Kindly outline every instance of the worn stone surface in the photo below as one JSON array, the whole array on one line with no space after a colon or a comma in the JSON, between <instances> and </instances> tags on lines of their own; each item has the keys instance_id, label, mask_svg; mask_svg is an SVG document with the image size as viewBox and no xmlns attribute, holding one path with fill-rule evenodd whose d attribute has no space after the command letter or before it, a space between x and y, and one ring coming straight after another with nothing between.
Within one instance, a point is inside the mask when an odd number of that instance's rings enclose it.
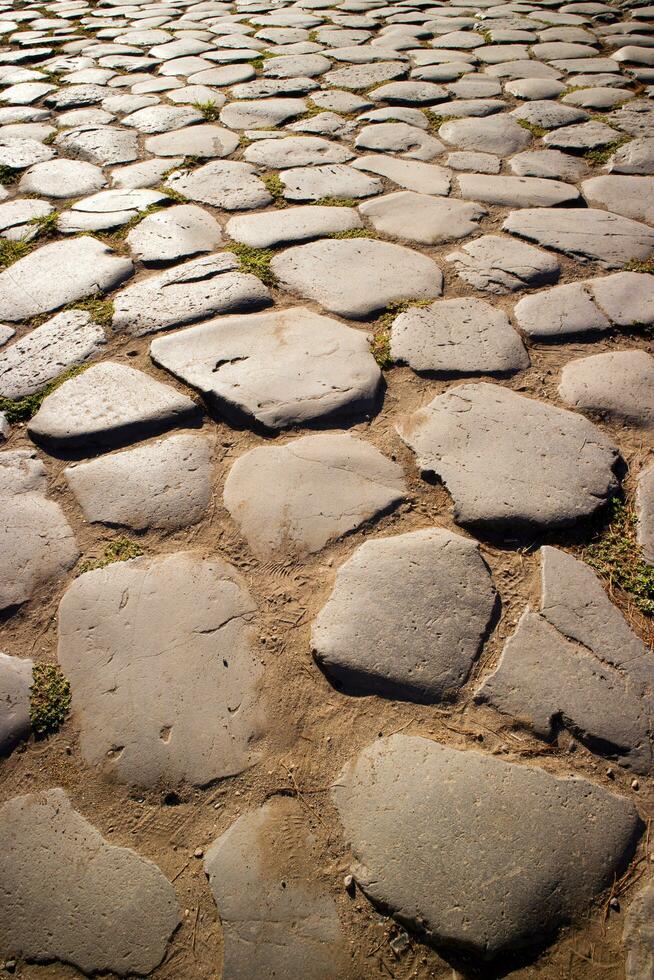
<instances>
[{"instance_id":1,"label":"worn stone surface","mask_svg":"<svg viewBox=\"0 0 654 980\"><path fill-rule=\"evenodd\" d=\"M454 501L454 516L459 523L485 531L501 531L506 535L541 528L566 526L599 510L618 485L613 471L619 451L602 432L582 416L524 397L496 384L478 383L452 388L398 424L399 435L416 453L421 470L434 473L444 482Z\"/></svg>"},{"instance_id":2,"label":"worn stone surface","mask_svg":"<svg viewBox=\"0 0 654 980\"><path fill-rule=\"evenodd\" d=\"M650 466L639 474L636 497L636 505L638 524L637 529L638 539L644 559L654 565L654 466Z\"/></svg>"},{"instance_id":3,"label":"worn stone surface","mask_svg":"<svg viewBox=\"0 0 654 980\"><path fill-rule=\"evenodd\" d=\"M29 736L31 730L30 711L30 690L32 683L32 675L33 663L31 659L15 657L0 652L0 757L8 755L17 744Z\"/></svg>"},{"instance_id":4,"label":"worn stone surface","mask_svg":"<svg viewBox=\"0 0 654 980\"><path fill-rule=\"evenodd\" d=\"M442 272L433 260L412 250L390 243L362 240L321 241L288 249L272 259L271 267L280 284L291 293L316 301L327 310L348 318L359 319L396 301L407 298L407 290L413 298L433 298L440 295L442 288Z\"/></svg>"},{"instance_id":5,"label":"worn stone surface","mask_svg":"<svg viewBox=\"0 0 654 980\"><path fill-rule=\"evenodd\" d=\"M495 235L485 235L462 246L462 250L445 256L446 260L454 263L457 274L469 284L482 291L500 295L521 290L525 288L555 282L559 275L559 264L555 257L542 250Z\"/></svg>"},{"instance_id":6,"label":"worn stone surface","mask_svg":"<svg viewBox=\"0 0 654 980\"><path fill-rule=\"evenodd\" d=\"M74 717L81 730L81 748L85 759L120 780L144 786L173 785L182 780L201 785L219 777L243 772L253 758L253 741L263 728L263 713L257 701L262 669L253 652L255 604L234 569L220 559L205 559L183 552L154 559L138 558L85 573L71 585L60 604L58 659L71 684ZM136 646L127 638L139 636Z\"/></svg>"},{"instance_id":7,"label":"worn stone surface","mask_svg":"<svg viewBox=\"0 0 654 980\"><path fill-rule=\"evenodd\" d=\"M267 248L274 245L297 242L361 228L363 223L355 210L347 207L337 207L306 205L278 211L270 211L249 215L241 215L230 218L226 225L226 233L236 241L254 248Z\"/></svg>"},{"instance_id":8,"label":"worn stone surface","mask_svg":"<svg viewBox=\"0 0 654 980\"><path fill-rule=\"evenodd\" d=\"M390 350L393 360L410 365L414 370L444 376L452 376L477 373L490 374L510 372L526 368L529 364L529 357L519 336L511 326L506 313L475 297L438 301L426 307L413 307L402 313L393 321Z\"/></svg>"},{"instance_id":9,"label":"worn stone surface","mask_svg":"<svg viewBox=\"0 0 654 980\"><path fill-rule=\"evenodd\" d=\"M642 827L633 803L581 778L557 778L539 768L513 764L473 751L459 751L425 738L397 734L377 741L360 753L342 772L332 791L354 859L353 871L364 892L410 927L417 927L434 944L489 959L507 950L533 945L578 914L617 876L631 854Z\"/></svg>"},{"instance_id":10,"label":"worn stone surface","mask_svg":"<svg viewBox=\"0 0 654 980\"><path fill-rule=\"evenodd\" d=\"M85 818L74 809L64 790L56 788L40 793L13 797L0 810L0 827L4 844L0 858L0 952L7 960L16 956L38 962L61 961L72 964L86 973L111 971L121 975L150 973L164 957L169 939L181 920L174 889L156 865L130 849L109 844Z\"/></svg>"},{"instance_id":11,"label":"worn stone surface","mask_svg":"<svg viewBox=\"0 0 654 980\"><path fill-rule=\"evenodd\" d=\"M572 407L611 418L616 418L647 429L654 429L654 359L645 351L634 350L602 353L570 361L563 368L558 390L563 401Z\"/></svg>"},{"instance_id":12,"label":"worn stone surface","mask_svg":"<svg viewBox=\"0 0 654 980\"><path fill-rule=\"evenodd\" d=\"M382 376L371 354L367 334L305 309L295 308L284 311L223 318L153 341L150 352L153 360L184 382L201 391L210 406L221 416L238 423L256 421L273 430L318 419L370 411L373 407Z\"/></svg>"},{"instance_id":13,"label":"worn stone surface","mask_svg":"<svg viewBox=\"0 0 654 980\"><path fill-rule=\"evenodd\" d=\"M225 946L223 974L226 978L257 976L302 977L308 980L338 980L349 975L342 932L334 900L319 879L320 858L315 838L301 804L286 797L275 797L257 810L242 815L211 846L204 859L204 866L223 927Z\"/></svg>"},{"instance_id":14,"label":"worn stone surface","mask_svg":"<svg viewBox=\"0 0 654 980\"><path fill-rule=\"evenodd\" d=\"M476 697L501 712L520 719L542 737L553 737L559 725L569 728L594 751L604 754L639 773L650 773L654 760L651 728L653 667L647 645L636 636L606 594L594 572L587 565L564 552L548 546L541 549L541 612L525 611L515 632L505 645L496 670L480 685Z\"/></svg>"},{"instance_id":15,"label":"worn stone surface","mask_svg":"<svg viewBox=\"0 0 654 980\"><path fill-rule=\"evenodd\" d=\"M64 471L64 475L88 522L141 530L159 528L168 531L190 526L204 518L211 498L211 468L212 444L204 435L178 434L127 451L71 466Z\"/></svg>"},{"instance_id":16,"label":"worn stone surface","mask_svg":"<svg viewBox=\"0 0 654 980\"><path fill-rule=\"evenodd\" d=\"M10 346L0 352L0 396L12 399L20 399L41 389L50 381L62 374L72 367L83 363L101 352L106 339L103 329L93 322L89 313L78 310L58 314Z\"/></svg>"},{"instance_id":17,"label":"worn stone surface","mask_svg":"<svg viewBox=\"0 0 654 980\"><path fill-rule=\"evenodd\" d=\"M106 245L88 236L83 237L43 245L0 273L0 304L3 319L13 322L43 314L97 292L111 290L133 274L132 260L116 254Z\"/></svg>"},{"instance_id":18,"label":"worn stone surface","mask_svg":"<svg viewBox=\"0 0 654 980\"><path fill-rule=\"evenodd\" d=\"M623 938L627 956L625 967L626 980L648 980L654 972L654 888L653 884L647 884L637 892L631 903L625 920Z\"/></svg>"},{"instance_id":19,"label":"worn stone surface","mask_svg":"<svg viewBox=\"0 0 654 980\"><path fill-rule=\"evenodd\" d=\"M521 330L529 336L540 339L553 340L603 332L611 328L611 321L593 300L589 283L575 282L561 285L526 296L517 303L514 309L514 318Z\"/></svg>"},{"instance_id":20,"label":"worn stone surface","mask_svg":"<svg viewBox=\"0 0 654 980\"><path fill-rule=\"evenodd\" d=\"M229 161L208 163L194 171L179 170L174 173L167 179L166 186L192 200L228 210L248 210L265 206L273 201L265 186L255 174L255 169L251 164Z\"/></svg>"},{"instance_id":21,"label":"worn stone surface","mask_svg":"<svg viewBox=\"0 0 654 980\"><path fill-rule=\"evenodd\" d=\"M118 363L106 361L89 368L79 376L68 380L47 396L28 426L30 434L35 440L51 449L69 450L81 447L93 450L132 441L196 419L200 412L194 402L185 395L139 371Z\"/></svg>"},{"instance_id":22,"label":"worn stone surface","mask_svg":"<svg viewBox=\"0 0 654 980\"><path fill-rule=\"evenodd\" d=\"M357 694L376 694L428 703L440 701L454 695L465 681L485 638L496 599L490 576L475 542L444 530L424 530L366 542L339 568L332 594L313 623L311 645L317 662L337 686Z\"/></svg>"},{"instance_id":23,"label":"worn stone surface","mask_svg":"<svg viewBox=\"0 0 654 980\"><path fill-rule=\"evenodd\" d=\"M399 191L359 204L359 211L377 231L389 236L423 244L437 244L465 237L477 230L479 220L487 214L486 210L476 203L466 203L453 199L439 198L410 191Z\"/></svg>"},{"instance_id":24,"label":"worn stone surface","mask_svg":"<svg viewBox=\"0 0 654 980\"><path fill-rule=\"evenodd\" d=\"M201 252L211 252L223 241L220 227L214 218L202 208L192 205L180 205L146 216L127 236L127 240L134 255L145 262L156 263L180 260Z\"/></svg>"},{"instance_id":25,"label":"worn stone surface","mask_svg":"<svg viewBox=\"0 0 654 980\"><path fill-rule=\"evenodd\" d=\"M322 434L302 437L279 446L258 447L241 456L232 467L225 482L224 503L252 550L260 556L282 551L303 554L319 551L327 543L351 531L364 522L396 506L405 497L405 484L401 468L369 444L345 434Z\"/></svg>"}]
</instances>

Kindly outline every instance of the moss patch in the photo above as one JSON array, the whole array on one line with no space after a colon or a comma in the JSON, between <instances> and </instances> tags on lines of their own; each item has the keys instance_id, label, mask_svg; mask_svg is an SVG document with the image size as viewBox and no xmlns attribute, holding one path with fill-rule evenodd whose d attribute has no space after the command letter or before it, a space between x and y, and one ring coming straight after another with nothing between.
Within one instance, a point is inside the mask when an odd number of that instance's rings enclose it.
<instances>
[{"instance_id":1,"label":"moss patch","mask_svg":"<svg viewBox=\"0 0 654 980\"><path fill-rule=\"evenodd\" d=\"M334 239L354 239L358 238L375 239L379 238L379 235L374 231L364 228L360 228L358 229L353 229L340 231L329 233L326 237Z\"/></svg>"},{"instance_id":2,"label":"moss patch","mask_svg":"<svg viewBox=\"0 0 654 980\"><path fill-rule=\"evenodd\" d=\"M597 165L602 165L606 163L613 154L622 146L631 141L632 137L628 136L623 137L615 140L603 147L586 151L583 156L589 163Z\"/></svg>"},{"instance_id":3,"label":"moss patch","mask_svg":"<svg viewBox=\"0 0 654 980\"><path fill-rule=\"evenodd\" d=\"M18 178L19 178L21 171L4 165L0 165L0 184L5 185L9 185L15 183Z\"/></svg>"},{"instance_id":4,"label":"moss patch","mask_svg":"<svg viewBox=\"0 0 654 980\"><path fill-rule=\"evenodd\" d=\"M62 726L69 714L71 705L71 695L69 682L64 676L58 666L49 664L36 664L33 669L33 679L30 694L30 718L32 729L37 739L42 739L55 732Z\"/></svg>"},{"instance_id":5,"label":"moss patch","mask_svg":"<svg viewBox=\"0 0 654 980\"><path fill-rule=\"evenodd\" d=\"M193 103L193 107L201 113L206 121L216 121L219 116L219 109L216 104L215 100L209 100L205 102L199 102Z\"/></svg>"},{"instance_id":6,"label":"moss patch","mask_svg":"<svg viewBox=\"0 0 654 980\"><path fill-rule=\"evenodd\" d=\"M388 369L392 366L392 362L390 350L390 330L386 327L382 327L375 330L373 334L370 346L372 355L379 366L382 370Z\"/></svg>"},{"instance_id":7,"label":"moss patch","mask_svg":"<svg viewBox=\"0 0 654 980\"><path fill-rule=\"evenodd\" d=\"M637 540L637 519L633 507L615 498L610 505L610 522L603 532L585 549L582 558L608 582L611 588L618 587L628 594L641 612L648 616L654 616L654 567L644 561Z\"/></svg>"},{"instance_id":8,"label":"moss patch","mask_svg":"<svg viewBox=\"0 0 654 980\"><path fill-rule=\"evenodd\" d=\"M321 206L344 207L348 207L352 208L356 207L361 202L352 198L321 198L313 202L314 205Z\"/></svg>"},{"instance_id":9,"label":"moss patch","mask_svg":"<svg viewBox=\"0 0 654 980\"><path fill-rule=\"evenodd\" d=\"M275 254L273 250L252 247L241 243L234 243L226 247L226 251L230 251L239 258L241 272L254 274L265 284L269 286L275 286L277 282L276 277L269 266Z\"/></svg>"},{"instance_id":10,"label":"moss patch","mask_svg":"<svg viewBox=\"0 0 654 980\"><path fill-rule=\"evenodd\" d=\"M143 552L142 548L136 543L126 538L118 538L106 547L103 558L93 559L88 559L79 566L78 575L91 571L103 568L112 563L119 561L126 561L141 556Z\"/></svg>"},{"instance_id":11,"label":"moss patch","mask_svg":"<svg viewBox=\"0 0 654 980\"><path fill-rule=\"evenodd\" d=\"M517 124L537 138L541 138L547 134L548 130L543 127L524 119L516 119Z\"/></svg>"},{"instance_id":12,"label":"moss patch","mask_svg":"<svg viewBox=\"0 0 654 980\"><path fill-rule=\"evenodd\" d=\"M654 274L654 256L646 260L630 260L625 264L624 268L626 271L630 271Z\"/></svg>"}]
</instances>

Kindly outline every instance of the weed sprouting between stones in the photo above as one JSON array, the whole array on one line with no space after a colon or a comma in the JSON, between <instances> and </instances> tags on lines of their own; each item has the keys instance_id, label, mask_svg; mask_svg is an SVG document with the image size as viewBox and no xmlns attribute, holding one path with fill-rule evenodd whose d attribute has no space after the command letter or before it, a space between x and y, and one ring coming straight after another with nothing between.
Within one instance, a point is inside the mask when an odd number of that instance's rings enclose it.
<instances>
[{"instance_id":1,"label":"weed sprouting between stones","mask_svg":"<svg viewBox=\"0 0 654 980\"><path fill-rule=\"evenodd\" d=\"M631 141L632 137L624 136L608 144L603 147L586 151L583 156L588 162L597 165L602 165L606 163L613 154L620 148Z\"/></svg>"},{"instance_id":2,"label":"weed sprouting between stones","mask_svg":"<svg viewBox=\"0 0 654 980\"><path fill-rule=\"evenodd\" d=\"M637 518L632 506L614 497L610 504L610 522L601 534L585 549L582 558L606 580L611 588L618 587L628 594L641 612L648 616L654 616L654 567L644 561L637 539Z\"/></svg>"},{"instance_id":3,"label":"weed sprouting between stones","mask_svg":"<svg viewBox=\"0 0 654 980\"><path fill-rule=\"evenodd\" d=\"M0 185L9 185L15 183L18 178L19 178L21 171L5 165L0 165Z\"/></svg>"},{"instance_id":4,"label":"weed sprouting between stones","mask_svg":"<svg viewBox=\"0 0 654 980\"><path fill-rule=\"evenodd\" d=\"M329 233L326 237L334 239L354 239L359 238L374 239L378 239L379 235L374 231L364 228L357 228Z\"/></svg>"},{"instance_id":5,"label":"weed sprouting between stones","mask_svg":"<svg viewBox=\"0 0 654 980\"><path fill-rule=\"evenodd\" d=\"M30 719L32 729L37 739L42 739L55 732L62 726L69 714L71 705L70 685L58 666L50 664L36 664L33 669L30 696Z\"/></svg>"},{"instance_id":6,"label":"weed sprouting between stones","mask_svg":"<svg viewBox=\"0 0 654 980\"><path fill-rule=\"evenodd\" d=\"M536 138L541 138L547 134L548 130L543 127L524 119L517 119L516 123Z\"/></svg>"},{"instance_id":7,"label":"weed sprouting between stones","mask_svg":"<svg viewBox=\"0 0 654 980\"><path fill-rule=\"evenodd\" d=\"M279 174L272 172L262 175L260 178L273 199L276 207L287 207L287 203L284 197L285 186Z\"/></svg>"},{"instance_id":8,"label":"weed sprouting between stones","mask_svg":"<svg viewBox=\"0 0 654 980\"><path fill-rule=\"evenodd\" d=\"M428 128L431 133L437 133L441 126L445 123L457 118L450 116L440 115L428 109L424 109L423 111L427 118L429 124Z\"/></svg>"},{"instance_id":9,"label":"weed sprouting between stones","mask_svg":"<svg viewBox=\"0 0 654 980\"><path fill-rule=\"evenodd\" d=\"M312 202L318 206L345 207L354 208L360 203L358 200L351 198L335 198L325 197Z\"/></svg>"},{"instance_id":10,"label":"weed sprouting between stones","mask_svg":"<svg viewBox=\"0 0 654 980\"><path fill-rule=\"evenodd\" d=\"M233 243L225 248L230 251L239 259L241 272L250 273L256 276L266 285L274 286L278 283L270 265L275 253L271 250L252 247L241 243Z\"/></svg>"},{"instance_id":11,"label":"weed sprouting between stones","mask_svg":"<svg viewBox=\"0 0 654 980\"><path fill-rule=\"evenodd\" d=\"M430 305L432 300L407 299L394 302L389 305L384 313L378 317L373 334L371 344L371 351L380 368L384 370L389 369L393 363L390 351L391 327L396 317L401 313L413 307L424 307Z\"/></svg>"},{"instance_id":12,"label":"weed sprouting between stones","mask_svg":"<svg viewBox=\"0 0 654 980\"><path fill-rule=\"evenodd\" d=\"M106 548L102 558L92 559L88 559L80 564L78 571L79 575L92 571L103 568L112 563L120 561L126 561L143 555L143 549L136 543L126 538L119 538L110 543Z\"/></svg>"},{"instance_id":13,"label":"weed sprouting between stones","mask_svg":"<svg viewBox=\"0 0 654 980\"><path fill-rule=\"evenodd\" d=\"M193 103L193 107L200 112L201 112L205 120L210 122L218 120L219 114L219 109L216 104L215 100L209 100L205 102L199 102Z\"/></svg>"},{"instance_id":14,"label":"weed sprouting between stones","mask_svg":"<svg viewBox=\"0 0 654 980\"><path fill-rule=\"evenodd\" d=\"M31 238L14 241L7 239L0 239L0 268L6 268L27 255L44 239L53 238L57 231L58 212L54 211L48 214L30 219L25 223L35 227L35 232Z\"/></svg>"}]
</instances>

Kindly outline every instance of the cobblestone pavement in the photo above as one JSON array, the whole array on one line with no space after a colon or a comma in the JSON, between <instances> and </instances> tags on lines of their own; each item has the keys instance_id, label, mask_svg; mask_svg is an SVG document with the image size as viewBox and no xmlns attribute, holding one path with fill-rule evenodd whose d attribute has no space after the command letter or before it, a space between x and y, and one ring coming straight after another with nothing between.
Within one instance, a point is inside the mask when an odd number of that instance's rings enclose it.
<instances>
[{"instance_id":1,"label":"cobblestone pavement","mask_svg":"<svg viewBox=\"0 0 654 980\"><path fill-rule=\"evenodd\" d=\"M0 974L34 980L151 975L158 980L500 980L654 980L654 742L654 5L593 0L234 0L0 0Z\"/></svg>"}]
</instances>

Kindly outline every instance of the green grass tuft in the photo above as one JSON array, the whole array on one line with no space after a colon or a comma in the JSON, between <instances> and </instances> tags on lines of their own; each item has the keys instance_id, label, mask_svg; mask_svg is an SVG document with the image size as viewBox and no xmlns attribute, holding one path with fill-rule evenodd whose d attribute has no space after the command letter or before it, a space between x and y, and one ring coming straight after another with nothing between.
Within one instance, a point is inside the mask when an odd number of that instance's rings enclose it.
<instances>
[{"instance_id":1,"label":"green grass tuft","mask_svg":"<svg viewBox=\"0 0 654 980\"><path fill-rule=\"evenodd\" d=\"M278 283L270 265L275 253L271 250L254 247L239 243L233 243L225 248L230 251L239 259L241 272L250 273L256 276L266 285L274 286Z\"/></svg>"},{"instance_id":2,"label":"green grass tuft","mask_svg":"<svg viewBox=\"0 0 654 980\"><path fill-rule=\"evenodd\" d=\"M21 174L21 171L5 165L0 165L0 185L9 185L15 183Z\"/></svg>"},{"instance_id":3,"label":"green grass tuft","mask_svg":"<svg viewBox=\"0 0 654 980\"><path fill-rule=\"evenodd\" d=\"M65 308L68 310L81 310L89 313L94 322L103 327L110 327L114 313L114 305L112 300L107 299L103 299L98 296L92 296L78 301Z\"/></svg>"},{"instance_id":4,"label":"green grass tuft","mask_svg":"<svg viewBox=\"0 0 654 980\"><path fill-rule=\"evenodd\" d=\"M371 352L376 362L382 370L388 369L392 366L392 362L390 350L390 331L387 327L383 327L376 330L373 334L371 342Z\"/></svg>"},{"instance_id":5,"label":"green grass tuft","mask_svg":"<svg viewBox=\"0 0 654 980\"><path fill-rule=\"evenodd\" d=\"M628 136L624 136L600 148L592 149L585 152L582 157L590 163L597 165L602 165L606 163L613 154L621 147L631 141L632 137Z\"/></svg>"},{"instance_id":6,"label":"green grass tuft","mask_svg":"<svg viewBox=\"0 0 654 980\"><path fill-rule=\"evenodd\" d=\"M326 237L334 239L355 239L359 238L372 239L376 239L380 237L375 231L364 228L357 228L329 233Z\"/></svg>"},{"instance_id":7,"label":"green grass tuft","mask_svg":"<svg viewBox=\"0 0 654 980\"><path fill-rule=\"evenodd\" d=\"M37 739L42 739L55 732L62 726L69 714L71 705L70 685L58 666L50 664L36 664L33 669L32 684L30 692L30 719L32 729Z\"/></svg>"},{"instance_id":8,"label":"green grass tuft","mask_svg":"<svg viewBox=\"0 0 654 980\"><path fill-rule=\"evenodd\" d=\"M637 272L654 274L654 256L653 256L646 260L630 260L624 265L624 270Z\"/></svg>"},{"instance_id":9,"label":"green grass tuft","mask_svg":"<svg viewBox=\"0 0 654 980\"><path fill-rule=\"evenodd\" d=\"M202 113L206 121L216 121L219 116L219 109L216 105L215 100L209 100L205 102L199 102L193 103L193 108Z\"/></svg>"},{"instance_id":10,"label":"green grass tuft","mask_svg":"<svg viewBox=\"0 0 654 980\"><path fill-rule=\"evenodd\" d=\"M438 114L429 109L422 109L427 118L429 125L429 130L432 134L437 132L443 124L458 117L447 116Z\"/></svg>"},{"instance_id":11,"label":"green grass tuft","mask_svg":"<svg viewBox=\"0 0 654 980\"><path fill-rule=\"evenodd\" d=\"M284 197L285 185L278 173L270 172L261 176L261 179L274 201L276 207L281 208L287 207L288 203Z\"/></svg>"},{"instance_id":12,"label":"green grass tuft","mask_svg":"<svg viewBox=\"0 0 654 980\"><path fill-rule=\"evenodd\" d=\"M22 240L14 241L4 238L0 240L0 268L7 268L30 253L34 243Z\"/></svg>"},{"instance_id":13,"label":"green grass tuft","mask_svg":"<svg viewBox=\"0 0 654 980\"><path fill-rule=\"evenodd\" d=\"M344 207L355 207L360 203L358 200L351 198L331 198L327 197L325 198L321 198L313 202L314 205L321 206Z\"/></svg>"},{"instance_id":14,"label":"green grass tuft","mask_svg":"<svg viewBox=\"0 0 654 980\"><path fill-rule=\"evenodd\" d=\"M628 594L641 612L648 616L654 616L654 567L644 561L637 539L637 518L633 509L627 504L615 498L610 503L610 523L593 543L587 547L582 555L583 559L605 579L611 588L618 587Z\"/></svg>"},{"instance_id":15,"label":"green grass tuft","mask_svg":"<svg viewBox=\"0 0 654 980\"><path fill-rule=\"evenodd\" d=\"M79 566L78 573L80 575L87 572L103 568L112 563L119 561L126 561L141 556L143 552L142 548L136 543L126 538L118 538L106 547L103 558L93 559L88 559Z\"/></svg>"},{"instance_id":16,"label":"green grass tuft","mask_svg":"<svg viewBox=\"0 0 654 980\"><path fill-rule=\"evenodd\" d=\"M541 138L547 134L548 130L545 128L527 120L517 118L516 123L537 138Z\"/></svg>"}]
</instances>

